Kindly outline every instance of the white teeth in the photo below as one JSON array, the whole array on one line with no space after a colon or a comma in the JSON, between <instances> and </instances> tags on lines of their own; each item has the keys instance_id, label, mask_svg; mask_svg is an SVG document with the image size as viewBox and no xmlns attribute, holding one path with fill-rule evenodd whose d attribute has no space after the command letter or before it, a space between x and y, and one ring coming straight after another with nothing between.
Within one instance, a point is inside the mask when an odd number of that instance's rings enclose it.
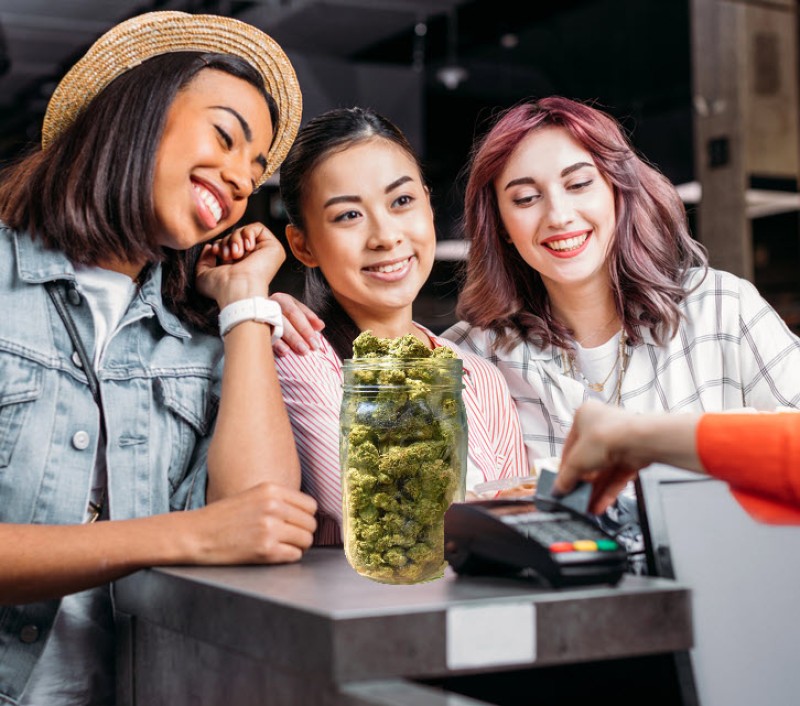
<instances>
[{"instance_id":1,"label":"white teeth","mask_svg":"<svg viewBox=\"0 0 800 706\"><path fill-rule=\"evenodd\" d=\"M207 189L197 183L193 183L193 188L203 202L211 212L217 223L221 220L223 210L217 198Z\"/></svg>"},{"instance_id":2,"label":"white teeth","mask_svg":"<svg viewBox=\"0 0 800 706\"><path fill-rule=\"evenodd\" d=\"M546 246L554 250L561 251L573 250L579 248L585 242L588 237L588 234L584 234L576 237L546 243Z\"/></svg>"},{"instance_id":3,"label":"white teeth","mask_svg":"<svg viewBox=\"0 0 800 706\"><path fill-rule=\"evenodd\" d=\"M383 273L389 273L398 271L404 268L411 258L389 265L373 267L366 268L370 271L378 272Z\"/></svg>"}]
</instances>

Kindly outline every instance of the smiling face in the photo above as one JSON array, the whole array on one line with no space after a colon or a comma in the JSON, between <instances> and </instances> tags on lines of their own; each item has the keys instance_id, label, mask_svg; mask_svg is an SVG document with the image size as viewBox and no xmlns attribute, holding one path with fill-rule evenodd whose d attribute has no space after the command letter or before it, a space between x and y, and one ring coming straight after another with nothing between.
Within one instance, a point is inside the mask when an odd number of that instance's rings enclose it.
<instances>
[{"instance_id":1,"label":"smiling face","mask_svg":"<svg viewBox=\"0 0 800 706\"><path fill-rule=\"evenodd\" d=\"M233 225L243 216L248 199L265 168L273 130L266 101L256 88L246 81L221 71L205 68L177 94L167 114L163 135L157 152L153 189L154 210L161 229L159 244L175 249L185 249L210 239Z\"/></svg>"},{"instance_id":2,"label":"smiling face","mask_svg":"<svg viewBox=\"0 0 800 706\"><path fill-rule=\"evenodd\" d=\"M590 153L574 140L563 127L547 127L533 132L520 142L494 183L501 218L512 243L529 266L539 272L550 294L580 285L609 282L605 262L614 235L615 225L615 200L612 186L599 172Z\"/></svg>"},{"instance_id":3,"label":"smiling face","mask_svg":"<svg viewBox=\"0 0 800 706\"><path fill-rule=\"evenodd\" d=\"M291 225L287 230L290 246L297 257L307 266L320 267L337 300L361 329L371 328L380 335L389 320L411 322L411 306L432 269L435 246L435 231L428 193L415 162L402 148L383 138L371 138L330 154L319 163L308 178L302 200L303 232Z\"/></svg>"}]
</instances>

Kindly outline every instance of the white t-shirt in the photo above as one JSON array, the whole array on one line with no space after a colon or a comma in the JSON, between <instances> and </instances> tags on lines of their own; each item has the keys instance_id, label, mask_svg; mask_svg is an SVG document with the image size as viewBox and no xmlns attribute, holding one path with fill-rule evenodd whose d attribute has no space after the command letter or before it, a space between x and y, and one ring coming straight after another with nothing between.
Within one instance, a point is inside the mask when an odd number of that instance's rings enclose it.
<instances>
[{"instance_id":1,"label":"white t-shirt","mask_svg":"<svg viewBox=\"0 0 800 706\"><path fill-rule=\"evenodd\" d=\"M115 701L114 667L115 653L113 616L108 585L65 596L62 600L45 648L31 675L20 702L20 706L108 706ZM75 266L78 290L86 299L92 313L95 331L94 352L94 368L98 370L106 345L113 335L136 292L136 285L128 276L101 268ZM104 498L106 485L105 438L100 436L90 499L97 504ZM104 502L100 520L108 519L108 503ZM87 503L87 521L90 515ZM83 342L88 351L88 342Z\"/></svg>"},{"instance_id":2,"label":"white t-shirt","mask_svg":"<svg viewBox=\"0 0 800 706\"><path fill-rule=\"evenodd\" d=\"M605 402L613 404L616 400L616 392L620 366L619 353L620 332L605 343L597 347L585 348L576 343L576 349L574 370L576 379L584 383L602 383L603 390L598 391L591 389L587 384L587 391L590 396Z\"/></svg>"}]
</instances>

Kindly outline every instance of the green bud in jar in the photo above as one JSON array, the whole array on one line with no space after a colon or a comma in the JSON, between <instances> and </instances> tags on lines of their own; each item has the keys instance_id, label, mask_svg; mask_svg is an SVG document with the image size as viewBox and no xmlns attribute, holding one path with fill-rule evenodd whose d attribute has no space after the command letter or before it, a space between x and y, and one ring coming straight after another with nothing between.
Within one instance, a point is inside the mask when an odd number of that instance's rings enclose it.
<instances>
[{"instance_id":1,"label":"green bud in jar","mask_svg":"<svg viewBox=\"0 0 800 706\"><path fill-rule=\"evenodd\" d=\"M463 500L466 469L466 418L461 397L462 383L461 361L445 346L432 351L420 340L410 335L395 339L380 339L365 331L353 343L353 359L344 361L344 391L341 415L341 450L343 497L343 531L346 556L356 571L372 579L388 583L415 583L440 577L444 569L444 512L453 500Z\"/></svg>"}]
</instances>

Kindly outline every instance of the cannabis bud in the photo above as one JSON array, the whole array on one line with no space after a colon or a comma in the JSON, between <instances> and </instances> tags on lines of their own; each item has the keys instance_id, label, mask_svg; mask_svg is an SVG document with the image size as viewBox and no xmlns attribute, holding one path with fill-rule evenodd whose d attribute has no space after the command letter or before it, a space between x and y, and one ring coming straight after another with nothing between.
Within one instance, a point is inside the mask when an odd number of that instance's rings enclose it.
<instances>
[{"instance_id":1,"label":"cannabis bud","mask_svg":"<svg viewBox=\"0 0 800 706\"><path fill-rule=\"evenodd\" d=\"M395 339L381 339L365 330L353 343L353 359L344 362L344 391L341 418L341 450L343 497L343 531L346 555L355 569L367 577L387 583L415 583L441 576L445 565L443 515L453 500L463 500L466 469L466 420L461 396L462 382L461 361L446 346L431 350L411 334Z\"/></svg>"}]
</instances>

